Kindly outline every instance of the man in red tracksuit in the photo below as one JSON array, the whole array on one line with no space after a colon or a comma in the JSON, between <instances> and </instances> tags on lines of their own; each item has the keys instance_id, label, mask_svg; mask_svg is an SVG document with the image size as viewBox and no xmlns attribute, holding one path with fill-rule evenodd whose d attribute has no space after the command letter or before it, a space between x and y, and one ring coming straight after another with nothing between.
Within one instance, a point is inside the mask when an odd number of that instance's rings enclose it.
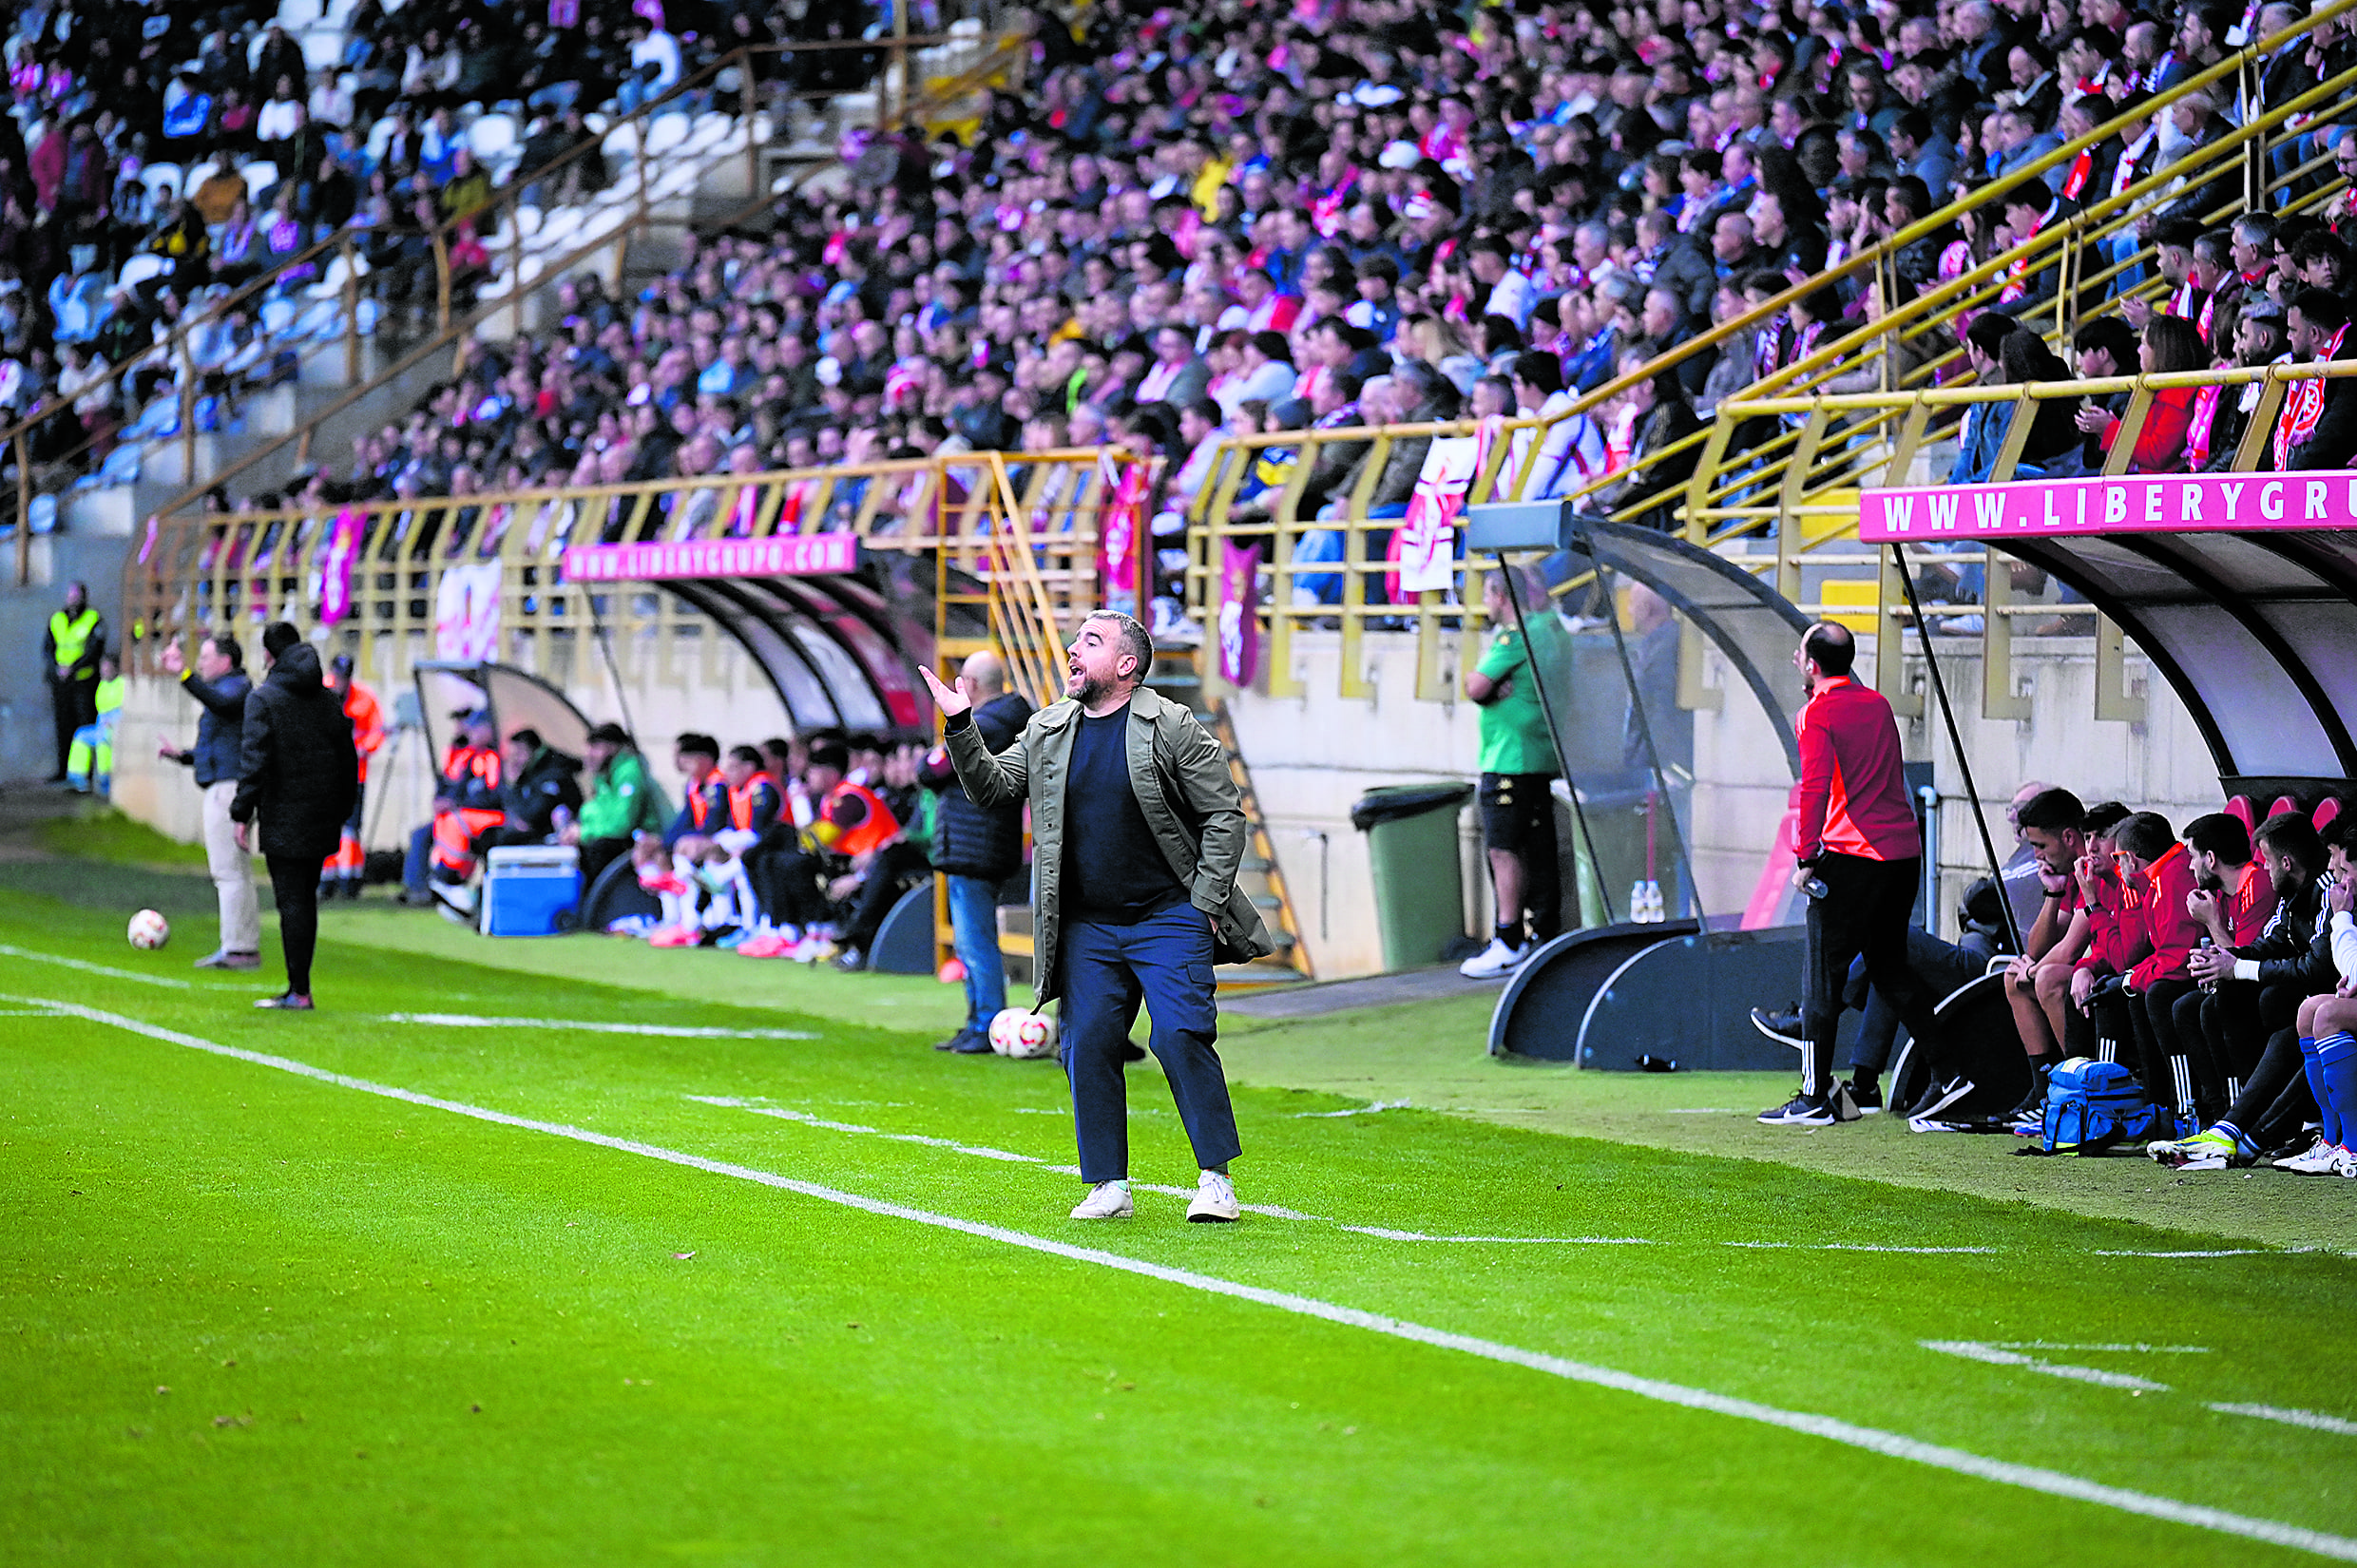
<instances>
[{"instance_id":1,"label":"man in red tracksuit","mask_svg":"<svg viewBox=\"0 0 2357 1568\"><path fill-rule=\"evenodd\" d=\"M1935 998L1907 962L1907 937L1917 884L1923 844L1905 784L1900 736L1888 700L1851 677L1855 642L1846 627L1821 621L1809 627L1794 657L1811 696L1794 722L1801 763L1795 884L1810 893L1804 983L1802 1087L1789 1102L1758 1116L1766 1125L1816 1127L1839 1120L1830 1063L1843 992L1852 961L1863 956L1868 982L1893 1006L1915 1040L1929 1041Z\"/></svg>"}]
</instances>

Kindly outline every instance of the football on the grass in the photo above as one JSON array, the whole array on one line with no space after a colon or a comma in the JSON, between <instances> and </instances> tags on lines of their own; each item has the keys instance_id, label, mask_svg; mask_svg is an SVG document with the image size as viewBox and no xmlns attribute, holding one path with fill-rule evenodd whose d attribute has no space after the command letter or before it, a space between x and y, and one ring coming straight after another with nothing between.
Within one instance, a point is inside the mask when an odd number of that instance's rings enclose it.
<instances>
[{"instance_id":1,"label":"football on the grass","mask_svg":"<svg viewBox=\"0 0 2357 1568\"><path fill-rule=\"evenodd\" d=\"M161 948L168 942L170 930L168 921L160 911L150 908L140 911L129 920L126 935L129 943L135 948L145 950Z\"/></svg>"},{"instance_id":2,"label":"football on the grass","mask_svg":"<svg viewBox=\"0 0 2357 1568\"><path fill-rule=\"evenodd\" d=\"M1053 1021L1044 1015L1021 1008L1009 1007L995 1015L988 1031L991 1047L998 1054L1017 1059L1033 1059L1048 1056L1053 1052L1056 1033Z\"/></svg>"}]
</instances>

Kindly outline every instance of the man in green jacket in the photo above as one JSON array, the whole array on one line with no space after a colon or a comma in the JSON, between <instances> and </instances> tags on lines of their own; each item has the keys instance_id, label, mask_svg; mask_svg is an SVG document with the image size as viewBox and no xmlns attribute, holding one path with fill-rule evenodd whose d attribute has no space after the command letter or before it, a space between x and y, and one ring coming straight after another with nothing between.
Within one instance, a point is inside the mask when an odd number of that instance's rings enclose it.
<instances>
[{"instance_id":1,"label":"man in green jacket","mask_svg":"<svg viewBox=\"0 0 2357 1568\"><path fill-rule=\"evenodd\" d=\"M1188 711L1141 687L1154 655L1147 629L1130 616L1105 610L1086 619L1068 648L1065 698L1034 715L1011 747L991 755L970 717L977 691L964 679L955 692L920 667L943 715L949 754L967 795L987 809L1028 798L1034 841L1036 990L1042 1003L1063 997L1064 1057L1073 1094L1083 1178L1092 1189L1071 1217L1102 1220L1131 1215L1123 1059L1141 999L1152 1016L1150 1043L1167 1077L1200 1171L1189 1221L1234 1221L1241 1214L1226 1166L1240 1152L1228 1091L1217 1055L1214 962L1243 962L1274 950L1253 901L1235 887L1249 832L1224 750Z\"/></svg>"},{"instance_id":2,"label":"man in green jacket","mask_svg":"<svg viewBox=\"0 0 2357 1568\"><path fill-rule=\"evenodd\" d=\"M661 833L671 816L668 802L648 776L645 762L624 729L608 721L596 726L588 736L585 759L592 776L591 788L576 820L560 832L560 842L579 847L582 886L585 893L607 865L628 852L639 832Z\"/></svg>"}]
</instances>

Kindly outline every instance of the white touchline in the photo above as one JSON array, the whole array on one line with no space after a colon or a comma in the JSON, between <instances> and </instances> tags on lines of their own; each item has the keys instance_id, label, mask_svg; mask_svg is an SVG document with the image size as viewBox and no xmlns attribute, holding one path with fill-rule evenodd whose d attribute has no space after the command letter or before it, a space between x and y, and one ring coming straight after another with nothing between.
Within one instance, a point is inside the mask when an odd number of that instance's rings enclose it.
<instances>
[{"instance_id":1,"label":"white touchline","mask_svg":"<svg viewBox=\"0 0 2357 1568\"><path fill-rule=\"evenodd\" d=\"M2179 1345L2154 1345L2138 1343L2097 1343L2091 1344L2033 1341L2029 1342L1983 1342L2003 1349L2018 1350L2028 1349L2061 1350L2086 1353L2093 1352L2158 1354L2192 1354L2210 1353L2210 1348Z\"/></svg>"},{"instance_id":2,"label":"white touchline","mask_svg":"<svg viewBox=\"0 0 2357 1568\"><path fill-rule=\"evenodd\" d=\"M2357 1423L2311 1411L2255 1404L2225 1403L2209 1403L2206 1407L2215 1412L2252 1417L2339 1435L2357 1436Z\"/></svg>"},{"instance_id":3,"label":"white touchline","mask_svg":"<svg viewBox=\"0 0 2357 1568\"><path fill-rule=\"evenodd\" d=\"M538 1120L338 1074L296 1061L231 1046L77 1004L47 999L0 996L0 1002L24 1002L159 1041L411 1104L741 1179L858 1211L952 1232L1417 1344L1450 1350L1677 1406L1749 1421L1950 1472L2140 1516L2308 1551L2357 1563L2357 1539L2123 1488L2045 1468L2002 1461L1826 1416L1800 1412L1539 1352L1319 1300L881 1200L772 1173L564 1124Z\"/></svg>"},{"instance_id":4,"label":"white touchline","mask_svg":"<svg viewBox=\"0 0 2357 1568\"><path fill-rule=\"evenodd\" d=\"M1006 1162L1038 1165L1050 1173L1078 1176L1082 1174L1077 1166L1053 1164L1033 1156L914 1133L892 1133L861 1124L837 1121L785 1108L727 1097L688 1096L692 1101L726 1108L739 1109L802 1125L941 1149ZM1243 1204L1244 1210L1289 1220L1317 1218L1277 1206ZM1196 1189L1134 1182L1135 1189L1192 1197Z\"/></svg>"},{"instance_id":5,"label":"white touchline","mask_svg":"<svg viewBox=\"0 0 2357 1568\"><path fill-rule=\"evenodd\" d=\"M1380 1100L1359 1107L1324 1112L1307 1113L1294 1113L1295 1119L1338 1119L1377 1114L1394 1109L1410 1108L1409 1101L1402 1100L1387 1101Z\"/></svg>"},{"instance_id":6,"label":"white touchline","mask_svg":"<svg viewBox=\"0 0 2357 1568\"><path fill-rule=\"evenodd\" d=\"M1694 1243L1658 1243L1650 1238L1594 1236L1530 1236L1438 1234L1377 1226L1355 1225L1278 1206L1246 1203L1243 1210L1274 1217L1332 1224L1344 1231L1390 1241L1447 1244L1521 1244L1572 1246L1698 1245L1748 1250L1832 1252L1914 1255L1993 1255L2003 1250L1987 1246L1921 1246L1864 1243L1721 1240ZM891 1132L868 1125L836 1120L772 1104L763 1100L723 1096L687 1095L692 1102L748 1112L818 1129L940 1149L1003 1162L1029 1164L1057 1175L1079 1176L1077 1166L1050 1163L1038 1157L922 1134ZM2190 1258L2269 1254L2270 1249L2252 1249L2228 1252L2156 1252L2114 1251L2100 1256ZM1194 1188L1132 1182L1134 1190L1193 1196ZM1019 1108L1026 1114L1069 1115ZM1304 1113L1310 1117L1341 1113Z\"/></svg>"},{"instance_id":7,"label":"white touchline","mask_svg":"<svg viewBox=\"0 0 2357 1568\"><path fill-rule=\"evenodd\" d=\"M2147 1392L2169 1392L2171 1386L2134 1376L2089 1367L2048 1362L1983 1342L1920 1340L1923 1348L1997 1366L2013 1367L2098 1386Z\"/></svg>"},{"instance_id":8,"label":"white touchline","mask_svg":"<svg viewBox=\"0 0 2357 1568\"><path fill-rule=\"evenodd\" d=\"M521 1028L668 1038L814 1041L822 1037L812 1031L761 1028L738 1028L508 1017L489 1017L437 1013L396 1013L383 1016L386 1022L452 1028Z\"/></svg>"},{"instance_id":9,"label":"white touchline","mask_svg":"<svg viewBox=\"0 0 2357 1568\"><path fill-rule=\"evenodd\" d=\"M158 976L118 968L0 943L0 955L56 966L93 974L167 988L187 989L197 988L192 981Z\"/></svg>"}]
</instances>

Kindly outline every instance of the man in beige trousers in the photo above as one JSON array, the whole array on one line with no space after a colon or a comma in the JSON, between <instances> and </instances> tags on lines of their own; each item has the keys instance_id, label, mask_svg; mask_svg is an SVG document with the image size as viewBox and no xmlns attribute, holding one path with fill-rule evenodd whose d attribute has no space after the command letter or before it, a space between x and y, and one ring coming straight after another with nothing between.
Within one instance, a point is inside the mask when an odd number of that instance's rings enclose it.
<instances>
[{"instance_id":1,"label":"man in beige trousers","mask_svg":"<svg viewBox=\"0 0 2357 1568\"><path fill-rule=\"evenodd\" d=\"M164 645L161 664L202 708L195 747L178 751L166 741L160 744L161 756L191 767L202 797L202 837L219 904L220 946L197 963L196 967L250 970L259 967L259 914L250 855L239 843L230 807L239 787L245 703L253 685L243 670L241 649L235 636L225 631L210 635L200 643L195 669L188 668L177 641Z\"/></svg>"}]
</instances>

